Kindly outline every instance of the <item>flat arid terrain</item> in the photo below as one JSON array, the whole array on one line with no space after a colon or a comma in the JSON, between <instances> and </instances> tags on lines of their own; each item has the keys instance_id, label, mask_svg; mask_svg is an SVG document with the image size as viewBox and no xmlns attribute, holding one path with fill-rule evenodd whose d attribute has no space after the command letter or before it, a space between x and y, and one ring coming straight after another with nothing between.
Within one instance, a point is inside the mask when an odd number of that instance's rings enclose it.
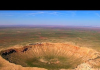
<instances>
[{"instance_id":1,"label":"flat arid terrain","mask_svg":"<svg viewBox=\"0 0 100 70\"><path fill-rule=\"evenodd\" d=\"M1 26L0 29L0 70L100 70L100 28L92 27L79 27L55 26Z\"/></svg>"}]
</instances>

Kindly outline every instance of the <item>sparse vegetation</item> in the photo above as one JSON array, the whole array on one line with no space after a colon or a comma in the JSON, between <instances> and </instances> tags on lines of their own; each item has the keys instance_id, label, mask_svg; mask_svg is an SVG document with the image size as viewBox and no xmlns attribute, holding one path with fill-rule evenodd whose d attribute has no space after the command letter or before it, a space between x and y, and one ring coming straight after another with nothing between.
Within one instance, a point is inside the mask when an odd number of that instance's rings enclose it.
<instances>
[{"instance_id":1,"label":"sparse vegetation","mask_svg":"<svg viewBox=\"0 0 100 70\"><path fill-rule=\"evenodd\" d=\"M32 45L37 42L45 42L60 43L64 43L68 42L78 46L79 47L87 47L92 48L100 52L100 29L88 28L78 28L62 27L30 27L0 27L0 49L5 48L11 47L17 45L22 45L24 46L29 44L32 43ZM28 53L29 54L25 53L28 49L24 49L21 53L15 53L5 56L2 57L6 59L10 62L17 64L19 64L25 67L35 67L46 68L50 70L55 70L63 68L67 69L68 68L74 68L78 65L83 62L84 59L87 59L89 54L85 55L82 55L85 57L81 57L75 58L75 56L73 55L69 56L65 56L69 53L65 53L65 51L64 49L62 53L57 51L59 50L54 47L48 49L49 46L48 46L44 48L42 47L40 50L39 46L33 48L33 51L28 51ZM70 49L73 51L75 51L76 54L78 52L74 49L75 50ZM45 49L49 51L44 51ZM57 47L61 45L56 46ZM29 56L30 53L31 56ZM80 56L79 54L78 56ZM34 55L34 59L33 57ZM57 50L54 50L55 49Z\"/></svg>"},{"instance_id":2,"label":"sparse vegetation","mask_svg":"<svg viewBox=\"0 0 100 70\"><path fill-rule=\"evenodd\" d=\"M99 31L100 29L86 28L78 28L62 27L64 28L60 27L57 28L53 27L47 27L49 28L43 27L45 28L41 27L17 27L13 28L12 26L11 28L9 27L7 28L0 28L0 48L3 48L13 46L18 44L21 45L26 45L28 43L44 42L63 42L61 43L66 42L72 42L81 47L83 46L86 47L90 47L99 51L100 47L99 48L100 42L99 44L100 40L100 31Z\"/></svg>"},{"instance_id":3,"label":"sparse vegetation","mask_svg":"<svg viewBox=\"0 0 100 70\"><path fill-rule=\"evenodd\" d=\"M80 48L76 46L65 43L43 43L41 44L37 44L29 46L21 47L23 48L14 49L10 49L2 51L1 52L1 56L10 62L13 63L21 65L25 67L37 67L49 69L59 69L63 68L66 69L70 69L74 68L78 65L89 59L90 59L94 58L92 57L96 55L92 54L97 52L95 51L91 49L91 50L87 48L85 48L83 49L82 47ZM23 52L23 49L24 51L27 47L27 50ZM87 51L88 49L88 53ZM89 57L86 57L87 56Z\"/></svg>"}]
</instances>

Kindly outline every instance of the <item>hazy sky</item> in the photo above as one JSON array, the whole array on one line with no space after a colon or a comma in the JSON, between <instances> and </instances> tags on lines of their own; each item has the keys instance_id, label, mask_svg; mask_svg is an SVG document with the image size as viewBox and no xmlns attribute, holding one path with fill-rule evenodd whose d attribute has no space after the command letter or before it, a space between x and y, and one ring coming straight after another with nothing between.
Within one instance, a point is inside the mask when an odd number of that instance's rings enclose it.
<instances>
[{"instance_id":1,"label":"hazy sky","mask_svg":"<svg viewBox=\"0 0 100 70\"><path fill-rule=\"evenodd\" d=\"M100 10L0 10L0 25L61 25L76 26L100 26Z\"/></svg>"}]
</instances>

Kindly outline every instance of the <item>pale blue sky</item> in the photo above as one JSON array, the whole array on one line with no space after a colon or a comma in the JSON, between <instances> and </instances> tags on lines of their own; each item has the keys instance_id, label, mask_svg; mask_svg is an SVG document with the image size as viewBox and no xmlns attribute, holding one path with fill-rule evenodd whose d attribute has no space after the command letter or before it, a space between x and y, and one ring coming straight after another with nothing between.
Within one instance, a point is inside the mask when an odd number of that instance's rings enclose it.
<instances>
[{"instance_id":1,"label":"pale blue sky","mask_svg":"<svg viewBox=\"0 0 100 70\"><path fill-rule=\"evenodd\" d=\"M75 26L100 26L100 10L0 10L0 25L60 25Z\"/></svg>"}]
</instances>

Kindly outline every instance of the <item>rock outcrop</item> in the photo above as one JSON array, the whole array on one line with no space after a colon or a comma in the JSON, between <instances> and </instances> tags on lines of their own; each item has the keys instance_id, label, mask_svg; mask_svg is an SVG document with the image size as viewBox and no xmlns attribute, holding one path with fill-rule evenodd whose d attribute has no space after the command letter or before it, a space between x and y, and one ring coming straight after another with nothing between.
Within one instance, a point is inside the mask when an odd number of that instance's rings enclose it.
<instances>
[{"instance_id":1,"label":"rock outcrop","mask_svg":"<svg viewBox=\"0 0 100 70\"><path fill-rule=\"evenodd\" d=\"M100 66L100 60L99 56L100 58L99 52L97 52L97 51L90 48L82 47L80 47L73 45L65 43L40 43L36 44L31 44L31 45L18 48L10 48L5 50L1 50L0 54L2 55L0 56L4 56L5 59L7 55L7 60L6 60L1 57L0 58L0 70L15 70L13 69L18 70L46 70L46 68L29 67L23 67L20 65L18 65L14 64L14 62L18 61L16 59L16 61L12 59L14 58L13 56L13 55L19 58L19 59L23 59L22 58L18 56L22 56L24 59L22 60L25 60L29 58L38 57L43 56L43 57L47 55L51 55L55 56L66 57L71 59L73 60L68 60L71 62L69 63L74 63L75 67L74 69L59 69L62 70L98 70L96 69L100 70L97 68L96 67ZM41 59L38 60L45 63L51 62L49 63L58 64L61 62L57 59L55 59L55 63L54 61L53 63L54 59L50 59L49 61ZM77 63L77 62L80 62L78 66ZM12 62L13 62L13 63L9 63ZM13 58L10 58L12 57L13 57ZM76 60L78 61L75 61Z\"/></svg>"}]
</instances>

